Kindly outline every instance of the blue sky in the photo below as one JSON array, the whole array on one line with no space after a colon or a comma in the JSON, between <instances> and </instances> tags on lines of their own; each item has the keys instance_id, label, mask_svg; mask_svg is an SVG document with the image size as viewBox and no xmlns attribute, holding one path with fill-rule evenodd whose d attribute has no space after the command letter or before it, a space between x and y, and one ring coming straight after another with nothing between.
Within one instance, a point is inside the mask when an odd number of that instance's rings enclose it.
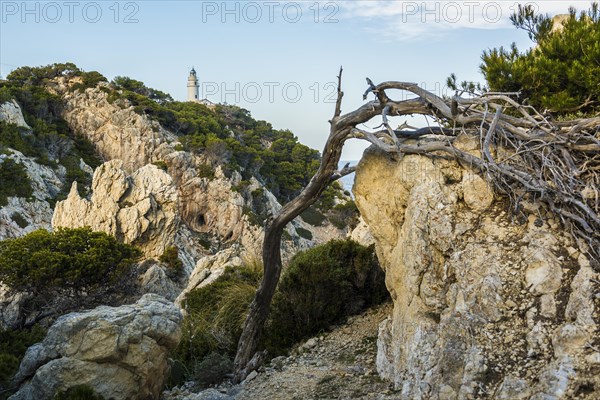
<instances>
[{"instance_id":1,"label":"blue sky","mask_svg":"<svg viewBox=\"0 0 600 400\"><path fill-rule=\"evenodd\" d=\"M516 42L521 49L532 45L525 32L513 29L508 18L517 3L509 1L255 1L10 1L0 0L0 75L4 77L14 68L25 65L34 66L70 61L85 70L97 70L110 79L118 75L131 77L170 94L177 100L185 100L187 74L192 65L197 70L205 97L212 101L239 105L250 110L254 118L267 120L280 129L290 129L307 145L321 150L328 133L328 120L333 112L336 75L340 66L344 66L343 87L345 95L342 111L349 111L361 105L366 75L375 81L395 80L416 82L440 93L448 75L453 71L461 79L482 81L478 68L482 50ZM541 11L552 14L565 13L570 4L581 10L589 8L590 1L542 1L530 3ZM344 159L358 159L366 144L354 140L346 145ZM423 121L414 118L411 123L416 126Z\"/></svg>"}]
</instances>

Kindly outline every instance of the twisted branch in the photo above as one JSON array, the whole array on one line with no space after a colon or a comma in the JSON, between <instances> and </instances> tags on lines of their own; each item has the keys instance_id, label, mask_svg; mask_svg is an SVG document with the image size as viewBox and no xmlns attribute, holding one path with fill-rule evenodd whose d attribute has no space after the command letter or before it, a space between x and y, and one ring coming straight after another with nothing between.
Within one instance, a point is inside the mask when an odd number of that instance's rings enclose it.
<instances>
[{"instance_id":1,"label":"twisted branch","mask_svg":"<svg viewBox=\"0 0 600 400\"><path fill-rule=\"evenodd\" d=\"M240 381L255 367L261 353L256 351L282 268L280 251L281 237L286 224L315 202L326 187L334 180L353 171L354 167L337 168L345 140L352 138L364 139L389 154L420 154L433 157L445 156L462 162L484 173L496 189L510 198L515 212L519 212L519 203L528 196L546 206L548 210L558 215L576 237L588 243L587 253L597 268L600 249L600 194L600 116L566 122L554 122L530 106L523 106L510 97L519 93L488 93L474 98L462 98L458 93L450 99L444 99L412 83L391 81L375 85L368 77L364 100L372 93L376 98L348 114L342 114L341 68L338 77L338 95L333 117L330 121L330 133L323 152L320 167L301 194L283 207L265 229L263 249L264 276L250 309L238 346L235 362L235 380ZM390 117L422 114L432 118L438 126L408 130L391 128ZM482 145L480 157L464 152L453 145L453 140L459 133L478 136ZM417 98L394 102L385 92L392 90L409 91ZM378 116L382 118L381 130L373 132L357 128Z\"/></svg>"}]
</instances>

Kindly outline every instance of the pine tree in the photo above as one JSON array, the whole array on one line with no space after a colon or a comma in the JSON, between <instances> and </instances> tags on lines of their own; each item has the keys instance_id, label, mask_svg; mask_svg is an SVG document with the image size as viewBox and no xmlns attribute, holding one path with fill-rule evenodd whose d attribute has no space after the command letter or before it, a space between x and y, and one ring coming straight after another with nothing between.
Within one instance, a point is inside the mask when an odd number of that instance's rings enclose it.
<instances>
[{"instance_id":1,"label":"pine tree","mask_svg":"<svg viewBox=\"0 0 600 400\"><path fill-rule=\"evenodd\" d=\"M530 6L521 6L511 17L514 26L527 32L536 45L521 54L514 43L507 49L502 47L484 52L482 56L483 63L480 67L491 91L515 92L520 90L523 99L528 99L528 103L541 110L546 110L562 115L576 112L595 113L600 109L600 21L598 3L594 2L589 10L578 14L574 8L570 8L568 16L562 21L562 29L557 22L548 16L536 14Z\"/></svg>"}]
</instances>

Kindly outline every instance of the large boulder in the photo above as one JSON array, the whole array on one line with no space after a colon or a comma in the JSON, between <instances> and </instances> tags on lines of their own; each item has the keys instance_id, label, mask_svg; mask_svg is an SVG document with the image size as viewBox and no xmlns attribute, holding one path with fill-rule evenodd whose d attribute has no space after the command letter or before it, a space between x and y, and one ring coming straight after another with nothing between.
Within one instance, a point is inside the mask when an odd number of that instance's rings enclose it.
<instances>
[{"instance_id":1,"label":"large boulder","mask_svg":"<svg viewBox=\"0 0 600 400\"><path fill-rule=\"evenodd\" d=\"M86 312L69 314L61 317L53 324L44 340L28 349L15 378L15 384L20 386L16 394L10 397L11 400L41 400L52 399L56 393L78 385L87 385L106 399L158 399L169 370L168 355L178 344L181 334L180 325L183 318L178 308L172 303L157 295L147 294L134 304L121 306L116 308L103 306Z\"/></svg>"},{"instance_id":2,"label":"large boulder","mask_svg":"<svg viewBox=\"0 0 600 400\"><path fill-rule=\"evenodd\" d=\"M380 325L377 366L380 375L394 382L400 399L468 399L473 398L526 399L566 399L600 391L600 353L596 345L598 336L598 276L585 256L586 248L561 227L557 217L544 211L538 204L521 201L525 215L514 215L509 202L495 194L482 177L455 162L412 155L396 160L374 149L369 149L358 166L354 189L357 205L375 240L378 257L386 274L386 283L394 302L394 312ZM475 151L479 141L461 137L454 143L466 151Z\"/></svg>"}]
</instances>

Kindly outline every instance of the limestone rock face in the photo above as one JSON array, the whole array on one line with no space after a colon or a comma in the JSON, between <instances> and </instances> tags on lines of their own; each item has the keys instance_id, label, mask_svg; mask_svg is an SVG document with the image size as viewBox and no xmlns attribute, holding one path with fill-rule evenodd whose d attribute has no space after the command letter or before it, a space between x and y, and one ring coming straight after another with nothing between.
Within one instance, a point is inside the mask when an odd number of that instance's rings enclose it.
<instances>
[{"instance_id":1,"label":"limestone rock face","mask_svg":"<svg viewBox=\"0 0 600 400\"><path fill-rule=\"evenodd\" d=\"M514 399L574 399L585 387L600 391L600 380L597 374L600 356L596 347L588 345L598 338L598 274L584 255L585 249L559 226L554 216L537 209L535 204L522 204L530 214L529 221L516 222L506 201L497 197L481 177L453 162L409 155L396 162L375 150L369 149L358 166L354 190L358 207L375 240L377 254L386 274L386 283L394 302L393 314L380 324L377 362L380 375L394 382L400 399L460 399L483 398ZM465 150L470 150L468 140L461 137L456 143Z\"/></svg>"},{"instance_id":2,"label":"limestone rock face","mask_svg":"<svg viewBox=\"0 0 600 400\"><path fill-rule=\"evenodd\" d=\"M56 392L78 385L88 385L105 398L124 399L158 399L162 385L168 375L168 354L177 346L181 335L180 326L182 319L181 313L175 305L156 295L147 294L134 304L115 308L102 306L88 312L68 314L60 318L53 324L44 340L28 349L15 380L20 387L17 393L9 398L13 400L52 399Z\"/></svg>"},{"instance_id":3,"label":"limestone rock face","mask_svg":"<svg viewBox=\"0 0 600 400\"><path fill-rule=\"evenodd\" d=\"M115 236L127 243L135 244L141 248L147 257L159 257L173 242L180 221L177 209L178 198L176 189L170 176L156 166L148 165L136 171L129 177L123 169L121 160L113 160L105 163L96 169L93 179L91 201L80 197L74 184L66 200L57 203L52 220L53 227L68 227L72 228L88 226L94 230L103 231Z\"/></svg>"},{"instance_id":4,"label":"limestone rock face","mask_svg":"<svg viewBox=\"0 0 600 400\"><path fill-rule=\"evenodd\" d=\"M119 159L123 161L123 168L130 173L154 161L161 159L161 153L174 151L167 143L174 140L174 136L164 129L156 122L136 113L131 106L126 106L118 102L111 104L107 99L108 94L96 88L81 91L70 92L65 90L63 94L65 105L63 116L73 130L84 134L95 146L104 159Z\"/></svg>"},{"instance_id":5,"label":"limestone rock face","mask_svg":"<svg viewBox=\"0 0 600 400\"><path fill-rule=\"evenodd\" d=\"M41 228L51 229L52 208L46 199L53 198L62 189L63 185L56 171L49 167L36 163L34 159L25 156L17 150L9 149L10 154L0 154L0 163L9 158L25 167L33 192L32 197L28 199L22 198L10 197L6 206L0 208L0 240L17 237ZM22 218L19 226L17 215Z\"/></svg>"},{"instance_id":6,"label":"limestone rock face","mask_svg":"<svg viewBox=\"0 0 600 400\"><path fill-rule=\"evenodd\" d=\"M20 127L31 129L25 121L20 107L15 100L11 100L0 105L0 121L4 121L10 124L14 124Z\"/></svg>"}]
</instances>

